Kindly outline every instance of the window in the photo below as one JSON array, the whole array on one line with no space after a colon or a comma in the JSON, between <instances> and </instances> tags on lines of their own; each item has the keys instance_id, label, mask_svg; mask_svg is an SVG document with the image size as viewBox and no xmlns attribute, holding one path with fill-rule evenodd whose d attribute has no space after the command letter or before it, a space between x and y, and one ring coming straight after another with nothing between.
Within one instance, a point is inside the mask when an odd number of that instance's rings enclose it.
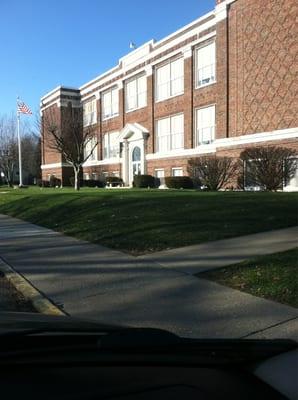
<instances>
[{"instance_id":1,"label":"window","mask_svg":"<svg viewBox=\"0 0 298 400\"><path fill-rule=\"evenodd\" d=\"M156 101L160 101L170 97L178 95L183 93L184 89L184 61L183 57L178 59L158 68L156 72Z\"/></svg>"},{"instance_id":2,"label":"window","mask_svg":"<svg viewBox=\"0 0 298 400\"><path fill-rule=\"evenodd\" d=\"M164 178L164 169L156 169L155 172L155 177L158 178Z\"/></svg>"},{"instance_id":3,"label":"window","mask_svg":"<svg viewBox=\"0 0 298 400\"><path fill-rule=\"evenodd\" d=\"M203 108L196 110L196 145L205 144L209 144L214 141L215 135L215 106L211 106Z\"/></svg>"},{"instance_id":4,"label":"window","mask_svg":"<svg viewBox=\"0 0 298 400\"><path fill-rule=\"evenodd\" d=\"M119 143L118 138L119 132L111 132L113 133L108 133L104 135L104 158L114 158L118 156L119 148Z\"/></svg>"},{"instance_id":5,"label":"window","mask_svg":"<svg viewBox=\"0 0 298 400\"><path fill-rule=\"evenodd\" d=\"M113 88L103 93L102 98L102 113L103 119L111 118L119 113L119 103L118 88Z\"/></svg>"},{"instance_id":6,"label":"window","mask_svg":"<svg viewBox=\"0 0 298 400\"><path fill-rule=\"evenodd\" d=\"M89 138L85 146L84 153L85 160L88 156L88 160L86 161L92 161L97 160L97 139L98 138L94 137L90 139Z\"/></svg>"},{"instance_id":7,"label":"window","mask_svg":"<svg viewBox=\"0 0 298 400\"><path fill-rule=\"evenodd\" d=\"M216 60L215 51L215 41L205 46L197 49L196 54L196 87L200 87L209 84L213 83L215 80L215 63L216 65L215 58Z\"/></svg>"},{"instance_id":8,"label":"window","mask_svg":"<svg viewBox=\"0 0 298 400\"><path fill-rule=\"evenodd\" d=\"M83 105L83 125L86 126L94 124L97 122L96 102L96 99L93 99L93 100L86 102Z\"/></svg>"},{"instance_id":9,"label":"window","mask_svg":"<svg viewBox=\"0 0 298 400\"><path fill-rule=\"evenodd\" d=\"M182 114L172 116L170 117L161 119L157 121L156 131L157 145L157 152L166 152L171 150L180 149L184 148L184 115Z\"/></svg>"},{"instance_id":10,"label":"window","mask_svg":"<svg viewBox=\"0 0 298 400\"><path fill-rule=\"evenodd\" d=\"M183 176L183 172L182 168L172 168L172 175L173 177L178 176Z\"/></svg>"},{"instance_id":11,"label":"window","mask_svg":"<svg viewBox=\"0 0 298 400\"><path fill-rule=\"evenodd\" d=\"M90 180L90 176L89 173L84 173L83 176L84 180Z\"/></svg>"},{"instance_id":12,"label":"window","mask_svg":"<svg viewBox=\"0 0 298 400\"><path fill-rule=\"evenodd\" d=\"M134 110L135 109L145 107L147 103L147 79L145 75L132 79L134 80L132 80L128 81L125 86L125 103L126 111Z\"/></svg>"}]
</instances>

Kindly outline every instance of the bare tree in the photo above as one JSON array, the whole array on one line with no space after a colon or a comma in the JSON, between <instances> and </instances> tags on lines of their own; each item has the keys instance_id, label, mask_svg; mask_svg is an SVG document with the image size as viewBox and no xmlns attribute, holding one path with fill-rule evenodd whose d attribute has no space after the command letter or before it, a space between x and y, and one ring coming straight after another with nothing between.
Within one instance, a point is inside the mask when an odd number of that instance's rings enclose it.
<instances>
[{"instance_id":1,"label":"bare tree","mask_svg":"<svg viewBox=\"0 0 298 400\"><path fill-rule=\"evenodd\" d=\"M205 186L210 190L219 190L225 185L231 182L232 179L236 177L238 169L238 163L231 158L227 157L220 157L215 155L213 156L206 156L194 158L188 161L188 171L193 180L199 182L200 185Z\"/></svg>"},{"instance_id":2,"label":"bare tree","mask_svg":"<svg viewBox=\"0 0 298 400\"><path fill-rule=\"evenodd\" d=\"M269 191L275 191L282 188L295 174L297 166L297 152L294 150L282 147L272 146L263 146L261 147L252 147L245 149L240 155L240 159L245 163L243 163L245 170L243 174L245 181Z\"/></svg>"},{"instance_id":3,"label":"bare tree","mask_svg":"<svg viewBox=\"0 0 298 400\"><path fill-rule=\"evenodd\" d=\"M70 104L63 112L61 120L58 119L54 112L49 112L42 117L43 133L43 138L46 142L47 147L61 154L64 160L73 167L74 175L74 186L75 190L80 190L80 182L79 178L82 166L90 157L95 150L98 143L97 137L92 130L90 126L84 127L83 122L82 109L76 108L72 108Z\"/></svg>"},{"instance_id":4,"label":"bare tree","mask_svg":"<svg viewBox=\"0 0 298 400\"><path fill-rule=\"evenodd\" d=\"M27 172L28 176L28 184L32 183L33 178L41 178L41 152L40 137L36 136L33 132L28 132L23 135L21 139L22 153L23 157L23 169Z\"/></svg>"},{"instance_id":5,"label":"bare tree","mask_svg":"<svg viewBox=\"0 0 298 400\"><path fill-rule=\"evenodd\" d=\"M16 131L16 121L14 117L1 116L0 121L0 173L2 173L7 184L11 187L13 186L14 178L15 174L18 164L18 153Z\"/></svg>"}]
</instances>

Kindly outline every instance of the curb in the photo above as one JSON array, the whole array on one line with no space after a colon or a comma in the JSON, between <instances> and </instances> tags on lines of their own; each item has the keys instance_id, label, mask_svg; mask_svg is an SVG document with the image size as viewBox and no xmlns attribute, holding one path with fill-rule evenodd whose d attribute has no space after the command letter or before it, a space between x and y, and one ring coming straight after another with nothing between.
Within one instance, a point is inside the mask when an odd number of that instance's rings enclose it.
<instances>
[{"instance_id":1,"label":"curb","mask_svg":"<svg viewBox=\"0 0 298 400\"><path fill-rule=\"evenodd\" d=\"M63 316L68 315L56 306L47 298L42 294L27 280L23 276L17 272L10 266L0 257L0 272L2 272L6 278L15 288L19 292L24 296L26 300L30 301L32 305L38 313L50 315L56 315Z\"/></svg>"}]
</instances>

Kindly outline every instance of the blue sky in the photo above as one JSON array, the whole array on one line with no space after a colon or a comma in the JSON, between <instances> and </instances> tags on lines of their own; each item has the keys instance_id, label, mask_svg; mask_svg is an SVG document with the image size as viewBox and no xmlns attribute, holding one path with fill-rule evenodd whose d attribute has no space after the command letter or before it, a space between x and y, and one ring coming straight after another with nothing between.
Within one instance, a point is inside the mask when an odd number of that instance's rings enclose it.
<instances>
[{"instance_id":1,"label":"blue sky","mask_svg":"<svg viewBox=\"0 0 298 400\"><path fill-rule=\"evenodd\" d=\"M38 111L40 97L53 88L61 84L73 87L77 87L117 64L119 58L129 52L129 42L133 40L138 46L153 38L159 40L214 8L215 0L156 0L144 1L130 0L126 1L74 0L0 0L0 61L0 115L15 111L15 103L17 94L29 105L34 112Z\"/></svg>"}]
</instances>

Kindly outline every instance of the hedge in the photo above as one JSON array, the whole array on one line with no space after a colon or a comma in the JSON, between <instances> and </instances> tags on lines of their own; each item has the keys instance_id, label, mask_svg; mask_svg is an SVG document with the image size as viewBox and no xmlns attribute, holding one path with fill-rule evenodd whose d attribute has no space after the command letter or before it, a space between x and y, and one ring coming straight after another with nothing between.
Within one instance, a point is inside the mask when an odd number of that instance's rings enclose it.
<instances>
[{"instance_id":1,"label":"hedge","mask_svg":"<svg viewBox=\"0 0 298 400\"><path fill-rule=\"evenodd\" d=\"M168 188L181 189L181 188L186 189L192 189L193 187L193 182L191 178L187 176L167 176L169 177L165 177L165 183Z\"/></svg>"},{"instance_id":2,"label":"hedge","mask_svg":"<svg viewBox=\"0 0 298 400\"><path fill-rule=\"evenodd\" d=\"M135 175L134 177L133 186L137 188L146 188L150 187L151 188L155 187L155 179L153 176L149 175Z\"/></svg>"}]
</instances>

